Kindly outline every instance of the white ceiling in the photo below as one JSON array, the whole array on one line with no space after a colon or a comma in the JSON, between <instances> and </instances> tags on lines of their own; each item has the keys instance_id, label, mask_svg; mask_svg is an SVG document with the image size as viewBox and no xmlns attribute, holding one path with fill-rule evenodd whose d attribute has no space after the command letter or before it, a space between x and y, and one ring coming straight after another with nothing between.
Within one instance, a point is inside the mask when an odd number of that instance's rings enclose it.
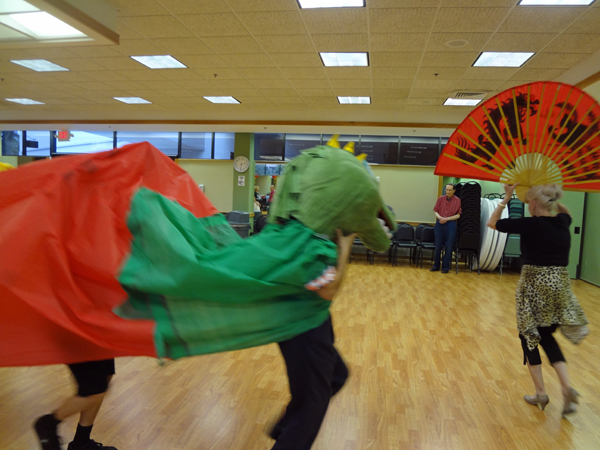
<instances>
[{"instance_id":1,"label":"white ceiling","mask_svg":"<svg viewBox=\"0 0 600 450\"><path fill-rule=\"evenodd\" d=\"M108 0L118 11L119 45L76 46L0 49L0 126L4 123L59 120L66 124L82 121L191 121L187 129L198 129L194 124L210 121L228 121L221 128L234 124L236 130L291 128L287 125L272 126L278 122L309 121L296 129L317 130L312 122L322 122L323 130L332 128L326 122L369 122L393 124L448 124L449 128L461 122L472 108L441 106L448 95L455 90L486 91L489 96L516 85L538 80L558 80L575 84L600 71L600 0L588 7L517 7L518 0L366 0L367 7L300 10L296 0ZM537 52L522 68L483 68L471 66L481 51L512 51ZM349 52L353 51L369 52L370 67L323 67L318 52ZM151 70L133 60L129 56L170 54L186 65L188 69ZM8 60L42 58L70 69L66 72L38 73L12 63ZM335 96L371 96L371 105L340 105ZM231 95L241 101L240 105L212 105L203 96ZM153 102L149 105L125 105L112 97L138 96ZM46 103L38 106L22 106L3 99L26 97ZM448 41L468 40L463 47L448 46ZM335 128L341 132L357 132L348 124ZM386 130L374 125L361 131ZM219 127L209 123L202 126L218 131Z\"/></svg>"}]
</instances>

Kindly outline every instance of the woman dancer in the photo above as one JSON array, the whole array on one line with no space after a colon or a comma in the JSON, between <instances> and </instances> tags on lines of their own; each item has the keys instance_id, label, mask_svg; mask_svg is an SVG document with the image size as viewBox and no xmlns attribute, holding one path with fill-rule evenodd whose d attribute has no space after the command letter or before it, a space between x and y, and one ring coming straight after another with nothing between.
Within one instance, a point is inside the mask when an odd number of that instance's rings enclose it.
<instances>
[{"instance_id":1,"label":"woman dancer","mask_svg":"<svg viewBox=\"0 0 600 450\"><path fill-rule=\"evenodd\" d=\"M521 276L516 288L516 302L517 324L524 354L524 363L528 366L536 391L535 395L525 395L523 400L544 410L549 401L544 385L538 344L541 344L560 380L564 401L563 416L575 411L579 395L575 389L571 387L566 361L557 342L552 335L560 325L562 333L573 342L578 344L588 333L588 321L578 301L572 292L567 268L570 245L570 237L569 226L572 220L567 208L557 201L562 197L562 189L555 184L531 187L527 192L526 199L531 217L515 219L500 219L502 211L510 200L516 185L503 185L506 195L493 212L487 224L491 228L501 232L520 234L523 265Z\"/></svg>"}]
</instances>

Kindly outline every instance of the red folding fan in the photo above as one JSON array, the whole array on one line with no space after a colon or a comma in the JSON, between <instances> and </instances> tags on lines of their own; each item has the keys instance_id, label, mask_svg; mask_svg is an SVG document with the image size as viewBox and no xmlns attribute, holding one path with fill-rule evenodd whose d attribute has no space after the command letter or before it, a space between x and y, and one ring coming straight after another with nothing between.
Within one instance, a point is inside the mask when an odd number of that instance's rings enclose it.
<instances>
[{"instance_id":1,"label":"red folding fan","mask_svg":"<svg viewBox=\"0 0 600 450\"><path fill-rule=\"evenodd\" d=\"M438 175L494 181L512 184L518 182L517 195L522 199L530 186L555 183L562 185L565 190L600 192L600 106L597 101L577 87L556 82L534 82L509 89L493 97L474 109L454 132L442 152L434 173Z\"/></svg>"}]
</instances>

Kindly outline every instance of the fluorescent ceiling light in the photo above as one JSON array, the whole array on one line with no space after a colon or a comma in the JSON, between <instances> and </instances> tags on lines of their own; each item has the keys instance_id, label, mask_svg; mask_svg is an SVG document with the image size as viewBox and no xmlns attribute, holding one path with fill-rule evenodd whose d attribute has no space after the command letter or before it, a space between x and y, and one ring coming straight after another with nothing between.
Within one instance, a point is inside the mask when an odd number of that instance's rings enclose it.
<instances>
[{"instance_id":1,"label":"fluorescent ceiling light","mask_svg":"<svg viewBox=\"0 0 600 450\"><path fill-rule=\"evenodd\" d=\"M364 0L298 0L300 5L300 9L319 8L348 7L364 7L365 5Z\"/></svg>"},{"instance_id":2,"label":"fluorescent ceiling light","mask_svg":"<svg viewBox=\"0 0 600 450\"><path fill-rule=\"evenodd\" d=\"M520 67L530 58L534 55L534 53L528 52L483 52L472 66L479 67Z\"/></svg>"},{"instance_id":3,"label":"fluorescent ceiling light","mask_svg":"<svg viewBox=\"0 0 600 450\"><path fill-rule=\"evenodd\" d=\"M370 104L370 97L338 97L338 100L340 104Z\"/></svg>"},{"instance_id":4,"label":"fluorescent ceiling light","mask_svg":"<svg viewBox=\"0 0 600 450\"><path fill-rule=\"evenodd\" d=\"M585 5L589 5L596 0L521 0L520 5L532 5L555 6L570 6Z\"/></svg>"},{"instance_id":5,"label":"fluorescent ceiling light","mask_svg":"<svg viewBox=\"0 0 600 450\"><path fill-rule=\"evenodd\" d=\"M31 99L23 98L7 98L4 100L8 101L25 105L41 105L46 103L36 101Z\"/></svg>"},{"instance_id":6,"label":"fluorescent ceiling light","mask_svg":"<svg viewBox=\"0 0 600 450\"><path fill-rule=\"evenodd\" d=\"M368 66L368 58L367 53L320 53L320 55L324 65L328 67L337 66Z\"/></svg>"},{"instance_id":7,"label":"fluorescent ceiling light","mask_svg":"<svg viewBox=\"0 0 600 450\"><path fill-rule=\"evenodd\" d=\"M67 71L69 71L69 69L55 64L43 59L35 59L31 60L9 60L13 63L33 70L39 72Z\"/></svg>"},{"instance_id":8,"label":"fluorescent ceiling light","mask_svg":"<svg viewBox=\"0 0 600 450\"><path fill-rule=\"evenodd\" d=\"M112 97L116 100L129 104L150 104L152 103L148 101L139 97Z\"/></svg>"},{"instance_id":9,"label":"fluorescent ceiling light","mask_svg":"<svg viewBox=\"0 0 600 450\"><path fill-rule=\"evenodd\" d=\"M23 28L20 30L39 38L43 38L76 37L85 36L85 34L53 16L45 12L34 12L8 15L8 18L18 23ZM5 20L1 20L6 24L11 25Z\"/></svg>"},{"instance_id":10,"label":"fluorescent ceiling light","mask_svg":"<svg viewBox=\"0 0 600 450\"><path fill-rule=\"evenodd\" d=\"M204 98L209 101L213 103L218 103L235 104L239 104L240 102L234 98L230 96L206 96L202 98Z\"/></svg>"},{"instance_id":11,"label":"fluorescent ceiling light","mask_svg":"<svg viewBox=\"0 0 600 450\"><path fill-rule=\"evenodd\" d=\"M482 99L462 99L448 98L444 103L443 105L454 106L475 106L482 101L480 100Z\"/></svg>"},{"instance_id":12,"label":"fluorescent ceiling light","mask_svg":"<svg viewBox=\"0 0 600 450\"><path fill-rule=\"evenodd\" d=\"M154 56L131 56L131 58L152 69L160 69L183 68L188 68L186 66L173 57L169 55L158 55Z\"/></svg>"}]
</instances>

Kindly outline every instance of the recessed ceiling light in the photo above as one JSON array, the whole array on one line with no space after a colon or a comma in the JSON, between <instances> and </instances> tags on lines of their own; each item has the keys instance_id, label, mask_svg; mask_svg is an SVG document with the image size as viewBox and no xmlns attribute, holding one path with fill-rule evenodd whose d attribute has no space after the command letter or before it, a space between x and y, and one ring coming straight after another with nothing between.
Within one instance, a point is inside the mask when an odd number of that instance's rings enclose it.
<instances>
[{"instance_id":1,"label":"recessed ceiling light","mask_svg":"<svg viewBox=\"0 0 600 450\"><path fill-rule=\"evenodd\" d=\"M213 103L235 104L239 104L240 102L234 98L230 96L204 96L203 98Z\"/></svg>"},{"instance_id":2,"label":"recessed ceiling light","mask_svg":"<svg viewBox=\"0 0 600 450\"><path fill-rule=\"evenodd\" d=\"M116 100L129 104L151 104L151 102L146 100L139 97L112 97Z\"/></svg>"},{"instance_id":3,"label":"recessed ceiling light","mask_svg":"<svg viewBox=\"0 0 600 450\"><path fill-rule=\"evenodd\" d=\"M528 52L483 52L472 66L479 67L520 67L530 58L534 55L534 53Z\"/></svg>"},{"instance_id":4,"label":"recessed ceiling light","mask_svg":"<svg viewBox=\"0 0 600 450\"><path fill-rule=\"evenodd\" d=\"M589 5L596 0L521 0L520 5L533 5L556 6L570 6L585 5Z\"/></svg>"},{"instance_id":5,"label":"recessed ceiling light","mask_svg":"<svg viewBox=\"0 0 600 450\"><path fill-rule=\"evenodd\" d=\"M367 53L320 53L320 55L324 65L328 67L339 66L367 66L369 65Z\"/></svg>"},{"instance_id":6,"label":"recessed ceiling light","mask_svg":"<svg viewBox=\"0 0 600 450\"><path fill-rule=\"evenodd\" d=\"M23 98L7 98L4 100L8 101L25 105L41 105L46 103L36 101L31 99Z\"/></svg>"},{"instance_id":7,"label":"recessed ceiling light","mask_svg":"<svg viewBox=\"0 0 600 450\"><path fill-rule=\"evenodd\" d=\"M169 55L157 55L153 56L131 56L131 58L152 69L161 69L184 68L188 68L186 66L173 57Z\"/></svg>"},{"instance_id":8,"label":"recessed ceiling light","mask_svg":"<svg viewBox=\"0 0 600 450\"><path fill-rule=\"evenodd\" d=\"M69 71L69 69L55 64L43 59L35 59L31 60L9 60L13 63L30 69L39 72L65 71Z\"/></svg>"},{"instance_id":9,"label":"recessed ceiling light","mask_svg":"<svg viewBox=\"0 0 600 450\"><path fill-rule=\"evenodd\" d=\"M446 42L445 43L446 46L452 48L458 48L467 46L469 43L469 41L462 39L456 39L454 40L450 40Z\"/></svg>"},{"instance_id":10,"label":"recessed ceiling light","mask_svg":"<svg viewBox=\"0 0 600 450\"><path fill-rule=\"evenodd\" d=\"M370 104L370 97L338 97L338 100L340 104Z\"/></svg>"},{"instance_id":11,"label":"recessed ceiling light","mask_svg":"<svg viewBox=\"0 0 600 450\"><path fill-rule=\"evenodd\" d=\"M298 0L301 9L318 8L346 7L364 7L365 5L364 0Z\"/></svg>"},{"instance_id":12,"label":"recessed ceiling light","mask_svg":"<svg viewBox=\"0 0 600 450\"><path fill-rule=\"evenodd\" d=\"M443 105L452 106L475 106L482 101L480 100L482 99L462 99L448 98L444 103Z\"/></svg>"},{"instance_id":13,"label":"recessed ceiling light","mask_svg":"<svg viewBox=\"0 0 600 450\"><path fill-rule=\"evenodd\" d=\"M86 36L85 34L64 22L49 14L42 11L37 12L33 12L14 14L0 17L0 21L12 27L16 26L18 30L26 33L38 38L61 38Z\"/></svg>"}]
</instances>

